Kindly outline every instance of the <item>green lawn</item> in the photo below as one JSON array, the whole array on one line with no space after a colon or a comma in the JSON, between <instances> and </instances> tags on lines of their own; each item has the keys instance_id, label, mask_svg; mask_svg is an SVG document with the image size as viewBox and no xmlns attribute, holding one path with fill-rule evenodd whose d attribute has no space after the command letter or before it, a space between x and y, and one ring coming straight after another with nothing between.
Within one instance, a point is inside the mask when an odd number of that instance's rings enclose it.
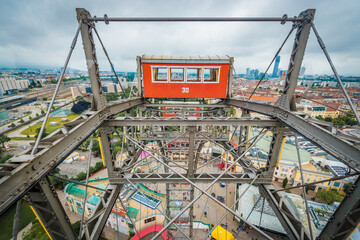
<instances>
[{"instance_id":1,"label":"green lawn","mask_svg":"<svg viewBox=\"0 0 360 240\"><path fill-rule=\"evenodd\" d=\"M12 234L13 222L16 209L16 204L15 204L11 207L1 216L0 221L1 230L0 233L0 240L4 239L5 240L10 239L12 238ZM36 218L29 206L25 201L23 201L21 207L20 223L20 227L19 230L23 229L26 226Z\"/></svg>"},{"instance_id":2,"label":"green lawn","mask_svg":"<svg viewBox=\"0 0 360 240\"><path fill-rule=\"evenodd\" d=\"M60 128L63 124L63 122L61 122L61 119L65 117L49 117L49 118L46 124L46 131L47 133L51 133L56 130ZM22 135L27 135L31 136L36 135L36 129L41 127L42 126L42 122L38 123L37 123L26 129L21 132ZM76 118L79 114L72 113L67 117L66 118L70 121L71 121ZM56 126L50 126L50 122L56 122L60 124Z\"/></svg>"},{"instance_id":3,"label":"green lawn","mask_svg":"<svg viewBox=\"0 0 360 240\"><path fill-rule=\"evenodd\" d=\"M11 140L25 141L30 140L36 140L36 138L34 137L28 137L30 138L24 137L11 137Z\"/></svg>"}]
</instances>

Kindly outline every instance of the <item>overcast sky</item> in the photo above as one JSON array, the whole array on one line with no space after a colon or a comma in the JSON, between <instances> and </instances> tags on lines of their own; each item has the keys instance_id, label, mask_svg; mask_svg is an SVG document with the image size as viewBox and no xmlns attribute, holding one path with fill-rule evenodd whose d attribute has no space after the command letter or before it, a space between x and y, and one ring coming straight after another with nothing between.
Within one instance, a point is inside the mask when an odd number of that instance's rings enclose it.
<instances>
[{"instance_id":1,"label":"overcast sky","mask_svg":"<svg viewBox=\"0 0 360 240\"><path fill-rule=\"evenodd\" d=\"M77 26L75 7L87 8L92 15L103 16L106 12L107 16L173 16L241 17L246 16L281 17L285 12L289 16L296 16L302 11L309 8L316 8L315 23L339 73L343 75L360 75L360 21L359 17L360 1L356 0L348 1L331 0L317 1L303 1L268 0L254 1L198 0L188 1L174 0L156 1L152 0L132 1L118 0L114 1L40 0L0 0L0 66L13 67L35 66L50 67L59 67L63 65ZM255 23L128 23L112 22L108 25L99 21L96 26L117 71L136 71L136 56L144 54L166 55L227 55L235 57L235 68L238 73L244 73L247 67L254 68L264 71L292 26L290 22L284 25L275 22ZM331 70L312 32L311 32L303 63L307 74L331 74ZM68 67L85 70L86 64L80 37ZM281 52L280 69L287 69L294 37L294 33ZM97 41L97 53L101 70L111 70Z\"/></svg>"}]
</instances>

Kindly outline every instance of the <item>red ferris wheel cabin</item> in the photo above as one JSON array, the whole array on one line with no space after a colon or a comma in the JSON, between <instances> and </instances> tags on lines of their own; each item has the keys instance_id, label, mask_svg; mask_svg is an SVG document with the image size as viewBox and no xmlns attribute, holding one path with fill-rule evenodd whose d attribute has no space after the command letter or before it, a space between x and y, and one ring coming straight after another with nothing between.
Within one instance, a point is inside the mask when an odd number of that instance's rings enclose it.
<instances>
[{"instance_id":1,"label":"red ferris wheel cabin","mask_svg":"<svg viewBox=\"0 0 360 240\"><path fill-rule=\"evenodd\" d=\"M144 97L149 98L224 98L228 97L231 91L232 69L233 57L216 56L214 57L207 56L203 57L199 56L188 57L178 56L167 56L143 55L141 61L143 73L144 93Z\"/></svg>"}]
</instances>

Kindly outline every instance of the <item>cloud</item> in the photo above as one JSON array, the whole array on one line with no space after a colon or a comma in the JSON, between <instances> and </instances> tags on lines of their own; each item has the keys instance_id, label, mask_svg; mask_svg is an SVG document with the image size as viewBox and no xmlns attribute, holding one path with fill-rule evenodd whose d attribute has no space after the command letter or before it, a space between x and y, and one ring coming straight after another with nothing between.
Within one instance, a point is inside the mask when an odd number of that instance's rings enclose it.
<instances>
[{"instance_id":1,"label":"cloud","mask_svg":"<svg viewBox=\"0 0 360 240\"><path fill-rule=\"evenodd\" d=\"M84 7L93 15L101 16L105 13L109 16L211 16L215 17L226 16L274 16L281 17L285 12L290 16L296 16L302 11L308 8L316 8L315 23L340 74L360 74L360 40L360 22L357 17L357 11L360 7L359 1L349 1L340 3L336 0L324 1L282 1L278 0L268 1L264 0L258 1L183 1L107 1L99 3L99 1L81 1L39 0L31 1L19 0L3 2L0 12L0 66L18 67L27 65L57 67L62 66L64 62L77 26L75 7ZM122 71L136 71L136 56L144 54L199 55L229 55L235 57L235 65L237 72L244 72L247 67L265 70L291 27L290 23L283 25L275 22L227 23L117 23L113 22L107 25L100 21L96 25L102 39L117 70ZM307 73L332 73L324 57L313 33L311 33L303 63L308 68ZM69 67L85 70L86 64L80 37L69 65ZM281 54L280 68L287 69L294 38L294 34L288 41ZM111 70L99 43L96 42L97 54L101 70Z\"/></svg>"}]
</instances>

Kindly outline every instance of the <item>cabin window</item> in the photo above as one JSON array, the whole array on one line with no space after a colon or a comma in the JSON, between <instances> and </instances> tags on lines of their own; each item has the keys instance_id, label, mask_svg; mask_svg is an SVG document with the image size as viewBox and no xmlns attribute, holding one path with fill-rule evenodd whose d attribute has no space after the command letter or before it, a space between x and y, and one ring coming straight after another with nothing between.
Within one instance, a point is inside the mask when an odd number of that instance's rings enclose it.
<instances>
[{"instance_id":1,"label":"cabin window","mask_svg":"<svg viewBox=\"0 0 360 240\"><path fill-rule=\"evenodd\" d=\"M160 68L153 68L153 81L156 82L167 82L168 76L168 69L166 68L162 68L158 67Z\"/></svg>"},{"instance_id":2,"label":"cabin window","mask_svg":"<svg viewBox=\"0 0 360 240\"><path fill-rule=\"evenodd\" d=\"M187 68L186 73L187 78L187 82L201 82L201 68Z\"/></svg>"},{"instance_id":3,"label":"cabin window","mask_svg":"<svg viewBox=\"0 0 360 240\"><path fill-rule=\"evenodd\" d=\"M170 71L170 77L171 75L170 81L173 82L184 82L184 68L171 68Z\"/></svg>"},{"instance_id":4,"label":"cabin window","mask_svg":"<svg viewBox=\"0 0 360 240\"><path fill-rule=\"evenodd\" d=\"M182 68L170 68L170 82L184 82L184 69Z\"/></svg>"},{"instance_id":5,"label":"cabin window","mask_svg":"<svg viewBox=\"0 0 360 240\"><path fill-rule=\"evenodd\" d=\"M218 82L219 72L219 68L204 68L204 82Z\"/></svg>"}]
</instances>

